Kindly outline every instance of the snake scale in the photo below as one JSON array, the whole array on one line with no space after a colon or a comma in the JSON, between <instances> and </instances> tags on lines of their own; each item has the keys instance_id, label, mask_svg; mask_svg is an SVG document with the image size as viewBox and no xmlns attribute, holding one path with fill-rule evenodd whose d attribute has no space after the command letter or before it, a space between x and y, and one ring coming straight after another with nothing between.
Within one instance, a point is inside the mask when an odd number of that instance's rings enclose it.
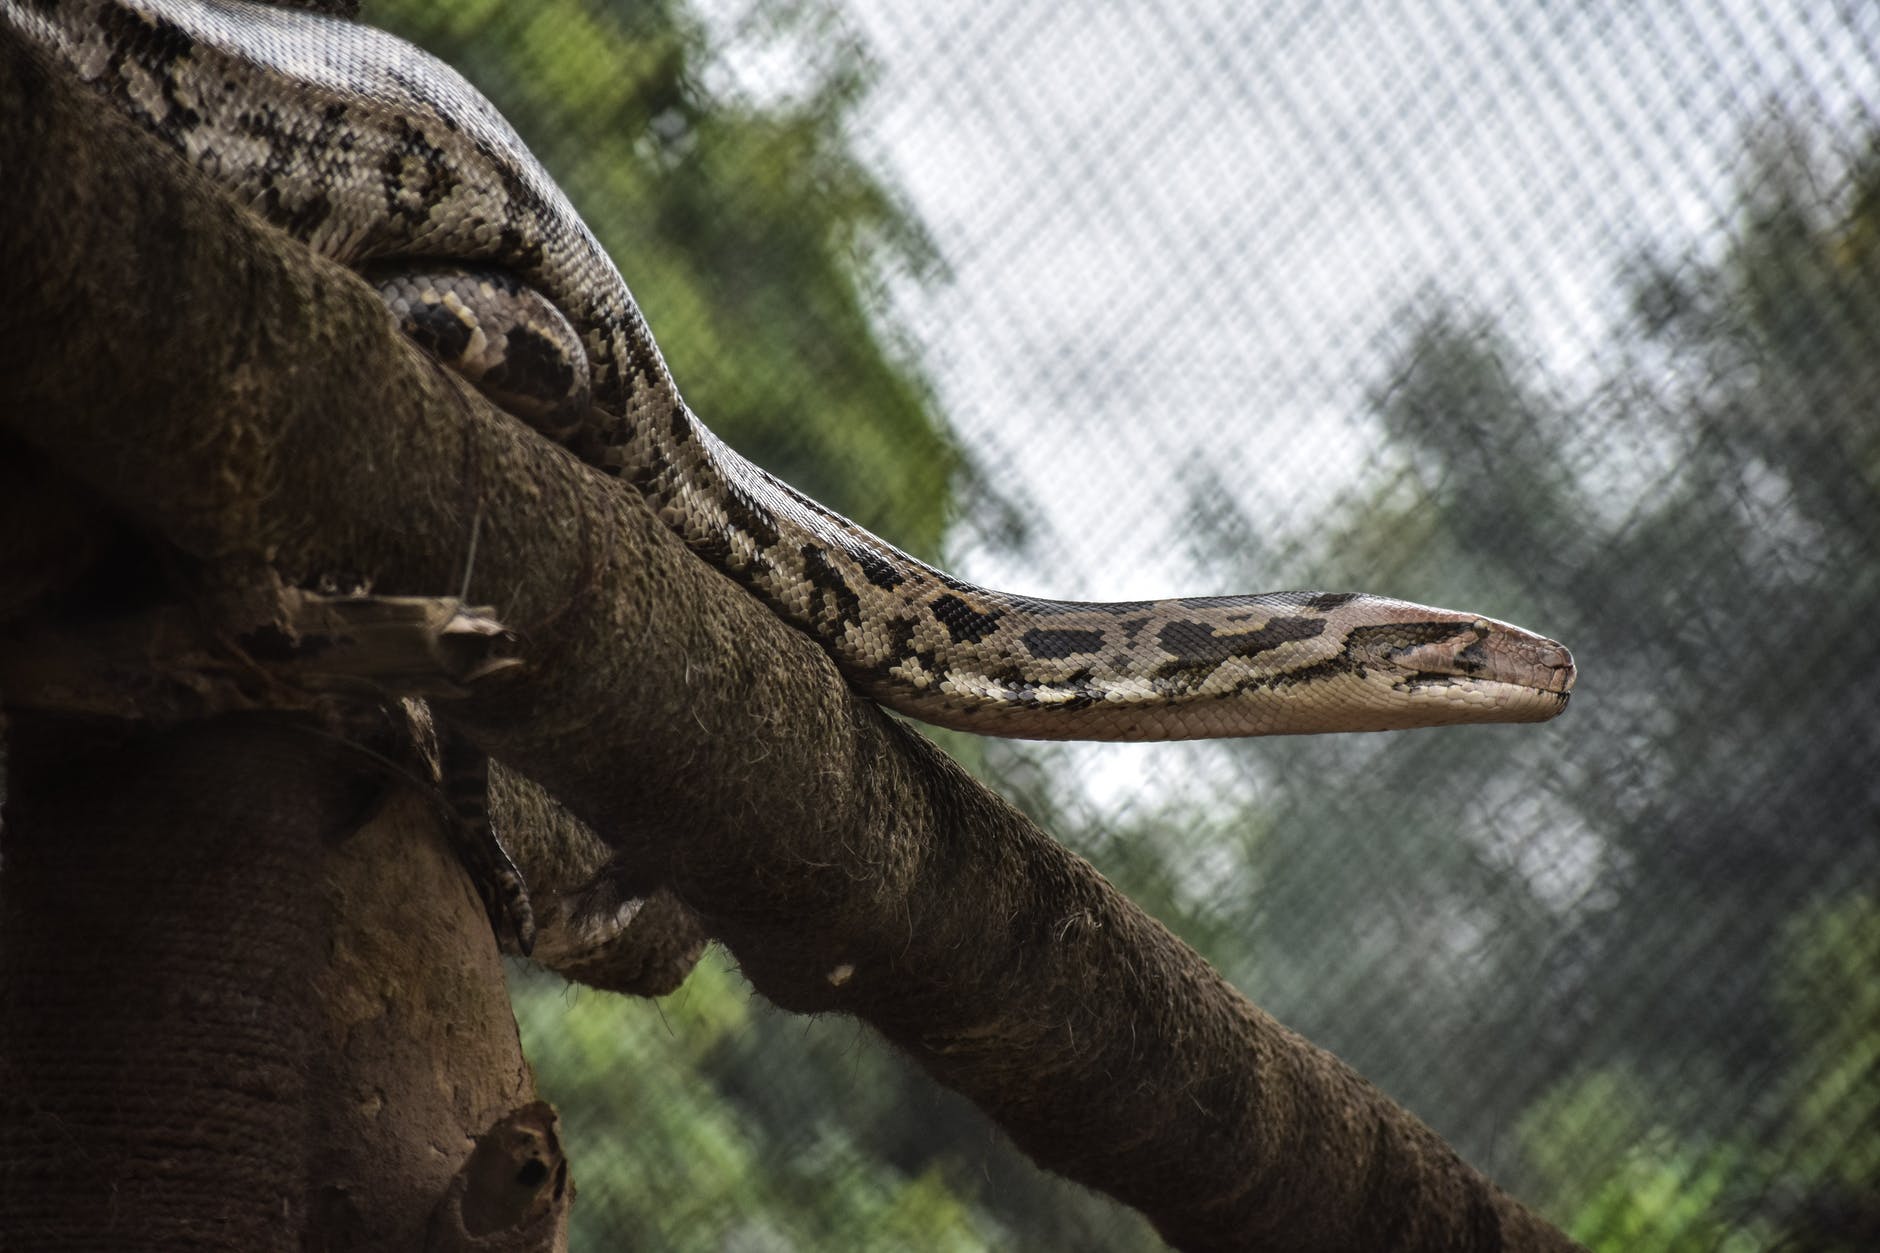
<instances>
[{"instance_id":1,"label":"snake scale","mask_svg":"<svg viewBox=\"0 0 1880 1253\"><path fill-rule=\"evenodd\" d=\"M496 109L449 67L396 37L346 20L236 0L0 0L0 17L249 209L324 255L375 278L406 329L510 408L594 463L627 479L689 547L823 645L856 690L925 722L994 735L1054 739L1177 739L1546 720L1567 706L1575 669L1565 647L1500 621L1363 594L1298 592L1116 603L1059 602L1003 593L965 582L911 557L749 463L718 440L686 407L626 283L569 202ZM440 345L423 320L481 295L523 313L443 319L478 342ZM536 405L505 386L505 369L558 378L565 397Z\"/></svg>"}]
</instances>

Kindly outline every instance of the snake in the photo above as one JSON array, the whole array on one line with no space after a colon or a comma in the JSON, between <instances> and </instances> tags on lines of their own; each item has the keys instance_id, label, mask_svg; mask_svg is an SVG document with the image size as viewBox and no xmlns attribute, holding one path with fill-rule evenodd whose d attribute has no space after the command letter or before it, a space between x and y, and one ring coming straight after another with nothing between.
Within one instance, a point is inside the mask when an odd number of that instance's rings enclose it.
<instances>
[{"instance_id":1,"label":"snake","mask_svg":"<svg viewBox=\"0 0 1880 1253\"><path fill-rule=\"evenodd\" d=\"M988 735L1037 739L1170 740L1543 721L1566 708L1577 672L1566 647L1504 621L1365 593L1305 591L1109 602L1058 601L986 589L917 559L771 475L726 446L687 406L622 275L571 203L498 110L448 65L392 34L339 17L241 0L0 0L0 19L250 212L375 284L398 326L512 414L638 490L651 510L696 553L823 647L855 691L925 723Z\"/></svg>"}]
</instances>

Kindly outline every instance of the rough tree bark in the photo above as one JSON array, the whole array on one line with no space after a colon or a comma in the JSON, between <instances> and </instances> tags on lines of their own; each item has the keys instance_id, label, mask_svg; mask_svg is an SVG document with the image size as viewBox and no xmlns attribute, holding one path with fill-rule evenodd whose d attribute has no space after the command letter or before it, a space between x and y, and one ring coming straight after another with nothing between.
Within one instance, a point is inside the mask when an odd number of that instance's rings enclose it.
<instances>
[{"instance_id":1,"label":"rough tree bark","mask_svg":"<svg viewBox=\"0 0 1880 1253\"><path fill-rule=\"evenodd\" d=\"M483 515L473 585L523 639L526 666L441 711L489 752L543 786L605 841L623 891L665 890L734 953L756 989L787 1010L855 1014L978 1105L1039 1162L1142 1209L1173 1244L1189 1249L1567 1249L1573 1245L1458 1159L1440 1139L1339 1062L1263 1014L1166 930L917 735L850 694L822 653L681 547L634 495L503 416L396 337L372 294L351 276L256 223L9 46L0 46L0 169L11 189L0 232L0 421L9 436L194 563L267 563L289 582L364 575L380 593L437 594L460 582L474 517ZM10 1114L33 1095L12 1071L1 1084Z\"/></svg>"},{"instance_id":2,"label":"rough tree bark","mask_svg":"<svg viewBox=\"0 0 1880 1253\"><path fill-rule=\"evenodd\" d=\"M547 1109L536 1105L483 912L438 836L429 807L408 790L391 797L348 746L288 719L249 715L155 729L117 720L15 714L9 729L9 787L0 904L0 1248L444 1250L462 1248L468 1218L499 1209L507 1242L477 1248L554 1249L569 1196ZM480 1135L484 1158L506 1155L519 1122L542 1137L493 1178L463 1170Z\"/></svg>"}]
</instances>

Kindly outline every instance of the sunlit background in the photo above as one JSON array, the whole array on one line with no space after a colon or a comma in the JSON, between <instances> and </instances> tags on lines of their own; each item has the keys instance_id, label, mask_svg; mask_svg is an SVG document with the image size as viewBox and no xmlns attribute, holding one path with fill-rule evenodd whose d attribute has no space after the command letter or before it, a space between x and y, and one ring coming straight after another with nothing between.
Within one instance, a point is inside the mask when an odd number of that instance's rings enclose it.
<instances>
[{"instance_id":1,"label":"sunlit background","mask_svg":"<svg viewBox=\"0 0 1880 1253\"><path fill-rule=\"evenodd\" d=\"M1799 0L1636 5L1005 2L926 7L871 0L545 0L367 1L366 10L463 68L511 116L616 255L697 410L730 441L816 496L963 575L1032 594L1113 598L1304 587L1380 592L1514 620L1572 645L1583 674L1571 710L1551 725L1216 745L1035 746L948 739L948 746L1212 960L1258 1003L1356 1066L1511 1190L1602 1251L1880 1248L1880 294L1880 5ZM577 1246L715 1250L1159 1247L1133 1214L1031 1169L973 1109L935 1089L851 1022L791 1019L762 1005L719 954L662 1003L623 1002L518 973L517 1001L545 1093L563 1110L580 1191Z\"/></svg>"}]
</instances>

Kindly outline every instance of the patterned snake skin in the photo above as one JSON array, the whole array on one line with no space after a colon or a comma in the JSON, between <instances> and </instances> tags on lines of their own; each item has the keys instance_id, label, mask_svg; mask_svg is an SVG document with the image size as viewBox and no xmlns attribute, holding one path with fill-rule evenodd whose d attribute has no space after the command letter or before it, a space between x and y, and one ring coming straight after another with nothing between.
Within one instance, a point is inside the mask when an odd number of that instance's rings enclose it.
<instances>
[{"instance_id":1,"label":"patterned snake skin","mask_svg":"<svg viewBox=\"0 0 1880 1253\"><path fill-rule=\"evenodd\" d=\"M399 267L475 266L459 282L531 290L559 331L509 336L509 348L572 345L575 402L557 413L507 406L637 487L655 511L697 553L819 642L861 693L926 722L988 734L1053 739L1174 739L1544 720L1566 707L1575 673L1568 651L1554 642L1489 618L1359 594L1303 592L1103 604L1038 600L975 587L916 560L783 484L723 445L686 407L625 283L570 204L497 111L452 69L395 37L351 22L234 0L0 0L0 17L261 217L335 260L379 277L390 302ZM479 372L417 337L474 378ZM481 382L503 404L499 378Z\"/></svg>"}]
</instances>

